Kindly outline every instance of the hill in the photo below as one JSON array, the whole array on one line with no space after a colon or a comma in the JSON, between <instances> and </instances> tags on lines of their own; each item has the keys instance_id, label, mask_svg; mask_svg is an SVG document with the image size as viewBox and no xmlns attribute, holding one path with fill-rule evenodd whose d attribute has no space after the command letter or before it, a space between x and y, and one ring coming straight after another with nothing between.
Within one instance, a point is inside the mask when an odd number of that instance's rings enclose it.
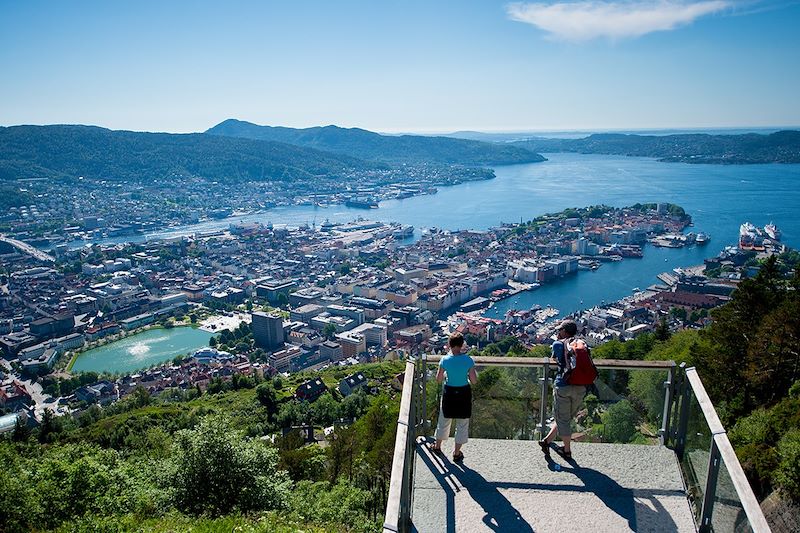
<instances>
[{"instance_id":1,"label":"hill","mask_svg":"<svg viewBox=\"0 0 800 533\"><path fill-rule=\"evenodd\" d=\"M509 144L541 152L569 152L651 157L670 162L726 164L789 163L800 163L800 131L787 130L766 135L753 133L732 135L688 134L661 135L607 134L593 134L587 137L576 139L534 138Z\"/></svg>"},{"instance_id":2,"label":"hill","mask_svg":"<svg viewBox=\"0 0 800 533\"><path fill-rule=\"evenodd\" d=\"M485 166L536 162L545 161L544 157L521 146L503 145L463 139L409 135L390 136L356 128L343 128L335 126L316 127L301 129L282 127L262 126L230 118L204 132L212 136L224 136L274 141L323 150L365 159L395 163L434 163L473 166Z\"/></svg>"},{"instance_id":3,"label":"hill","mask_svg":"<svg viewBox=\"0 0 800 533\"><path fill-rule=\"evenodd\" d=\"M166 179L175 176L252 181L267 180L301 180L314 178L343 176L355 170L374 169L384 166L350 157L277 142L196 134L176 134L115 131L93 126L68 125L0 127L0 181L31 177L74 178L81 176L106 180Z\"/></svg>"}]
</instances>

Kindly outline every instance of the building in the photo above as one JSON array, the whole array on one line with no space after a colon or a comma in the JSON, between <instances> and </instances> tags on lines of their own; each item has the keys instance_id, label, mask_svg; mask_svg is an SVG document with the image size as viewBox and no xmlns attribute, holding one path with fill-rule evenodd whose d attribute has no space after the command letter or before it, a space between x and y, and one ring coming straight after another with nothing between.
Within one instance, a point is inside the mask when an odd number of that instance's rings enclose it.
<instances>
[{"instance_id":1,"label":"building","mask_svg":"<svg viewBox=\"0 0 800 533\"><path fill-rule=\"evenodd\" d=\"M342 358L358 357L359 354L366 352L366 343L364 335L350 331L343 333L337 335L337 339L341 346L342 352Z\"/></svg>"},{"instance_id":2,"label":"building","mask_svg":"<svg viewBox=\"0 0 800 533\"><path fill-rule=\"evenodd\" d=\"M333 341L325 341L319 345L320 359L327 359L333 361L338 361L343 358L342 347L340 343Z\"/></svg>"},{"instance_id":3,"label":"building","mask_svg":"<svg viewBox=\"0 0 800 533\"><path fill-rule=\"evenodd\" d=\"M342 379L339 384L339 390L344 397L348 396L367 384L367 380L363 373L358 372Z\"/></svg>"},{"instance_id":4,"label":"building","mask_svg":"<svg viewBox=\"0 0 800 533\"><path fill-rule=\"evenodd\" d=\"M322 298L326 295L325 291L317 287L307 287L288 294L289 302L292 307L299 307L311 304L319 304Z\"/></svg>"},{"instance_id":5,"label":"building","mask_svg":"<svg viewBox=\"0 0 800 533\"><path fill-rule=\"evenodd\" d=\"M371 345L383 347L388 343L387 327L372 323L367 323L359 326L350 331L353 333L363 335L367 345Z\"/></svg>"},{"instance_id":6,"label":"building","mask_svg":"<svg viewBox=\"0 0 800 533\"><path fill-rule=\"evenodd\" d=\"M283 350L277 351L272 354L269 359L269 364L279 372L290 372L296 359L301 356L302 352L301 348L298 346L290 346Z\"/></svg>"},{"instance_id":7,"label":"building","mask_svg":"<svg viewBox=\"0 0 800 533\"><path fill-rule=\"evenodd\" d=\"M9 383L6 383L0 386L0 406L13 412L18 410L33 403L31 396L20 382L15 380Z\"/></svg>"},{"instance_id":8,"label":"building","mask_svg":"<svg viewBox=\"0 0 800 533\"><path fill-rule=\"evenodd\" d=\"M258 311L252 313L252 326L253 334L256 344L260 347L270 351L283 347L285 340L283 326L283 320L281 316Z\"/></svg>"},{"instance_id":9,"label":"building","mask_svg":"<svg viewBox=\"0 0 800 533\"><path fill-rule=\"evenodd\" d=\"M307 304L294 309L290 313L290 320L308 323L310 323L311 319L325 311L323 306L315 304Z\"/></svg>"},{"instance_id":10,"label":"building","mask_svg":"<svg viewBox=\"0 0 800 533\"><path fill-rule=\"evenodd\" d=\"M313 402L328 390L327 387L320 378L315 378L315 379L304 382L296 389L295 396L297 399Z\"/></svg>"},{"instance_id":11,"label":"building","mask_svg":"<svg viewBox=\"0 0 800 533\"><path fill-rule=\"evenodd\" d=\"M288 298L289 292L297 286L297 285L293 280L278 280L274 281L268 281L256 286L256 295L260 298L265 299L271 303L280 303L280 295L283 294Z\"/></svg>"}]
</instances>

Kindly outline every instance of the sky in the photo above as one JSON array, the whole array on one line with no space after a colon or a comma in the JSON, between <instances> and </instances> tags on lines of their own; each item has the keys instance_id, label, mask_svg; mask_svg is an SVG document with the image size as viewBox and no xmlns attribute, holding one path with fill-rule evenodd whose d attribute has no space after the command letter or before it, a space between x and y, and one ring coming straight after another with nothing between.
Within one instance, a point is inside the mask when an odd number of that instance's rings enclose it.
<instances>
[{"instance_id":1,"label":"sky","mask_svg":"<svg viewBox=\"0 0 800 533\"><path fill-rule=\"evenodd\" d=\"M800 1L718 0L562 0L537 2L467 1L239 1L81 1L0 0L0 125L76 123L139 131L200 132L230 117L262 124L301 127L332 124L389 132L620 130L624 129L800 126Z\"/></svg>"}]
</instances>

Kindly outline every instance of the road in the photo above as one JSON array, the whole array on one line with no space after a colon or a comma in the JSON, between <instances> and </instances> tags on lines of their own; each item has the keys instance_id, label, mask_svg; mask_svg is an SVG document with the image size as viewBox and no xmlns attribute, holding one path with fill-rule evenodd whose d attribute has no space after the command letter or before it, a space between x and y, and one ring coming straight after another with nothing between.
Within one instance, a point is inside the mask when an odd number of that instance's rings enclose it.
<instances>
[{"instance_id":1,"label":"road","mask_svg":"<svg viewBox=\"0 0 800 533\"><path fill-rule=\"evenodd\" d=\"M0 240L13 246L22 252L31 256L40 261L54 263L56 259L44 252L28 244L18 240L7 237L4 235L0 235Z\"/></svg>"}]
</instances>

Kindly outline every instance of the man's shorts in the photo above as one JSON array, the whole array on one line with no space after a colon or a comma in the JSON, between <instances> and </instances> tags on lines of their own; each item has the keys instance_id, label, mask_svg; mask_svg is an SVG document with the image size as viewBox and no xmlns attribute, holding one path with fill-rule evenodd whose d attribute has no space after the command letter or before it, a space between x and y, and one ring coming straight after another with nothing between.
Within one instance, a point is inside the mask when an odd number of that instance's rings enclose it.
<instances>
[{"instance_id":1,"label":"man's shorts","mask_svg":"<svg viewBox=\"0 0 800 533\"><path fill-rule=\"evenodd\" d=\"M577 413L579 407L582 402L586 392L586 387L582 385L568 385L554 388L554 414L559 436L570 436L572 432L571 427L571 422Z\"/></svg>"}]
</instances>

